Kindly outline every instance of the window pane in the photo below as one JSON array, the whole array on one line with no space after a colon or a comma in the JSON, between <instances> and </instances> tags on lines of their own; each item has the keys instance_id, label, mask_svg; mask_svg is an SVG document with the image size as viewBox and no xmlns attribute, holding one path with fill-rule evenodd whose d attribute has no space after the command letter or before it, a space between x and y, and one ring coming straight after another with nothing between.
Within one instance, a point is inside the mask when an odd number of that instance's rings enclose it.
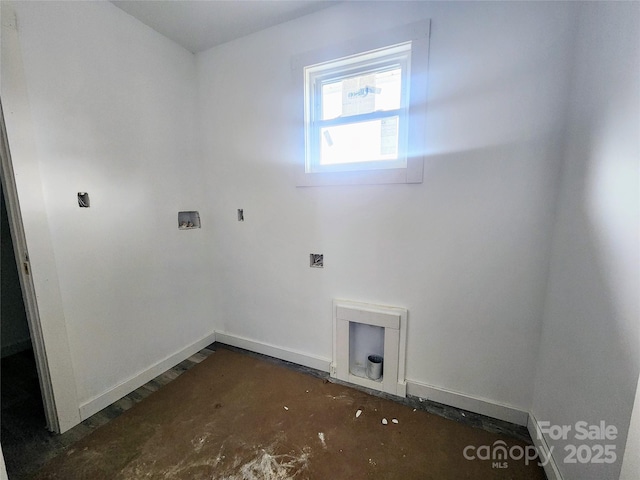
<instances>
[{"instance_id":1,"label":"window pane","mask_svg":"<svg viewBox=\"0 0 640 480\"><path fill-rule=\"evenodd\" d=\"M330 119L374 112L399 109L401 105L402 70L398 67L394 69L352 76L336 81L329 82L322 85L322 120Z\"/></svg>"},{"instance_id":2,"label":"window pane","mask_svg":"<svg viewBox=\"0 0 640 480\"><path fill-rule=\"evenodd\" d=\"M324 166L363 162L398 160L398 115L388 118L371 121L334 126L320 129L320 155L319 164Z\"/></svg>"}]
</instances>

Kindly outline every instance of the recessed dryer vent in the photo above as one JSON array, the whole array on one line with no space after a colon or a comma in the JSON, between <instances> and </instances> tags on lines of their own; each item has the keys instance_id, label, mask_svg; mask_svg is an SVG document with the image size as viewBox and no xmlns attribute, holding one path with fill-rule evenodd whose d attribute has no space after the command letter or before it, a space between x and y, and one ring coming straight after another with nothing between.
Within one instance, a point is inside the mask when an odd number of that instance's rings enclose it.
<instances>
[{"instance_id":1,"label":"recessed dryer vent","mask_svg":"<svg viewBox=\"0 0 640 480\"><path fill-rule=\"evenodd\" d=\"M201 228L200 217L198 211L183 211L178 213L178 228L181 230L186 230L198 228Z\"/></svg>"},{"instance_id":2,"label":"recessed dryer vent","mask_svg":"<svg viewBox=\"0 0 640 480\"><path fill-rule=\"evenodd\" d=\"M406 331L408 311L403 308L381 306L349 301L334 300L333 306L334 326L334 336L333 362L331 368L331 376L340 380L406 398L405 364L406 350Z\"/></svg>"}]
</instances>

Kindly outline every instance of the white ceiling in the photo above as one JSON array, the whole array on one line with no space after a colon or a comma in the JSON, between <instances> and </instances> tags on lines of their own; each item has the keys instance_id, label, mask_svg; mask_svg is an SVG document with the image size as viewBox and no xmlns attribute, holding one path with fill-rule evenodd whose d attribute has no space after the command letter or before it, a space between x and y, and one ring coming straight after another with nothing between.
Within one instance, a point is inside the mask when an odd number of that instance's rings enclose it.
<instances>
[{"instance_id":1,"label":"white ceiling","mask_svg":"<svg viewBox=\"0 0 640 480\"><path fill-rule=\"evenodd\" d=\"M181 45L189 51L196 53L226 42L314 12L336 4L336 0L170 0L112 0L112 3L150 27Z\"/></svg>"}]
</instances>

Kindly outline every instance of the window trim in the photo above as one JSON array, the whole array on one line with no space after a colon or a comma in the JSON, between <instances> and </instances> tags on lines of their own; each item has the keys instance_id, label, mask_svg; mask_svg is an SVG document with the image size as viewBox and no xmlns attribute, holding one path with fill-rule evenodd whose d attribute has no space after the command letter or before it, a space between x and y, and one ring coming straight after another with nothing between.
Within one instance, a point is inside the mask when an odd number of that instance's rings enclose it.
<instances>
[{"instance_id":1,"label":"window trim","mask_svg":"<svg viewBox=\"0 0 640 480\"><path fill-rule=\"evenodd\" d=\"M305 173L314 173L355 171L397 168L406 168L407 152L407 132L406 125L408 121L410 77L411 42L403 43L349 57L310 66L304 68L305 90ZM398 116L398 160L379 160L367 162L357 162L324 166L320 164L320 132L323 128L392 118ZM318 117L322 117L322 89L325 83L373 72L378 72L400 68L402 72L402 85L400 107L394 110L378 111L324 120ZM332 68L327 68L327 64L334 64Z\"/></svg>"},{"instance_id":2,"label":"window trim","mask_svg":"<svg viewBox=\"0 0 640 480\"><path fill-rule=\"evenodd\" d=\"M336 45L298 55L291 61L295 87L299 92L301 79L307 89L305 67L318 65L359 55L365 52L373 52L390 47L411 42L411 49L408 81L410 97L407 107L408 129L405 133L407 137L406 167L398 168L378 168L371 170L351 169L347 168L343 171L307 171L307 149L309 144L305 140L305 129L300 129L302 138L300 156L296 161L296 186L346 185L369 184L422 183L424 166L426 113L428 57L429 53L430 21L427 19L355 39ZM302 103L303 115L305 110ZM303 116L305 122L309 120Z\"/></svg>"}]
</instances>

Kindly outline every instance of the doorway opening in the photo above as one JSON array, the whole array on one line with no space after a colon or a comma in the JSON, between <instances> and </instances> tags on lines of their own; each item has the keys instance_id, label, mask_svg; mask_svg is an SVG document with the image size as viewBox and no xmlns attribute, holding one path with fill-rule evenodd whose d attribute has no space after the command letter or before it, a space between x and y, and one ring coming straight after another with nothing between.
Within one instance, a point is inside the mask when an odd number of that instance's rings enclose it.
<instances>
[{"instance_id":1,"label":"doorway opening","mask_svg":"<svg viewBox=\"0 0 640 480\"><path fill-rule=\"evenodd\" d=\"M7 253L8 269L17 275L19 286L15 285L11 290L15 292L14 297L16 311L25 313L30 341L24 335L16 346L12 347L5 351L8 358L11 348L19 351L23 347L31 346L35 363L40 393L40 401L44 409L45 425L47 431L61 433L58 413L59 409L54 399L52 380L49 364L50 358L46 350L42 328L32 276L31 268L22 216L10 150L2 103L0 101L0 182L1 188L0 195L3 199L2 214L6 216L6 222L1 230L7 235L8 247L3 249L3 253ZM27 362L32 362L31 357Z\"/></svg>"},{"instance_id":2,"label":"doorway opening","mask_svg":"<svg viewBox=\"0 0 640 480\"><path fill-rule=\"evenodd\" d=\"M9 474L19 477L21 472L16 470L14 459L19 458L26 442L33 442L40 438L44 443L49 438L39 379L21 286L18 274L18 269L6 206L4 189L0 186L1 214L0 234L1 238L0 252L1 258L0 341L1 345L0 364L0 437L6 465Z\"/></svg>"}]
</instances>

